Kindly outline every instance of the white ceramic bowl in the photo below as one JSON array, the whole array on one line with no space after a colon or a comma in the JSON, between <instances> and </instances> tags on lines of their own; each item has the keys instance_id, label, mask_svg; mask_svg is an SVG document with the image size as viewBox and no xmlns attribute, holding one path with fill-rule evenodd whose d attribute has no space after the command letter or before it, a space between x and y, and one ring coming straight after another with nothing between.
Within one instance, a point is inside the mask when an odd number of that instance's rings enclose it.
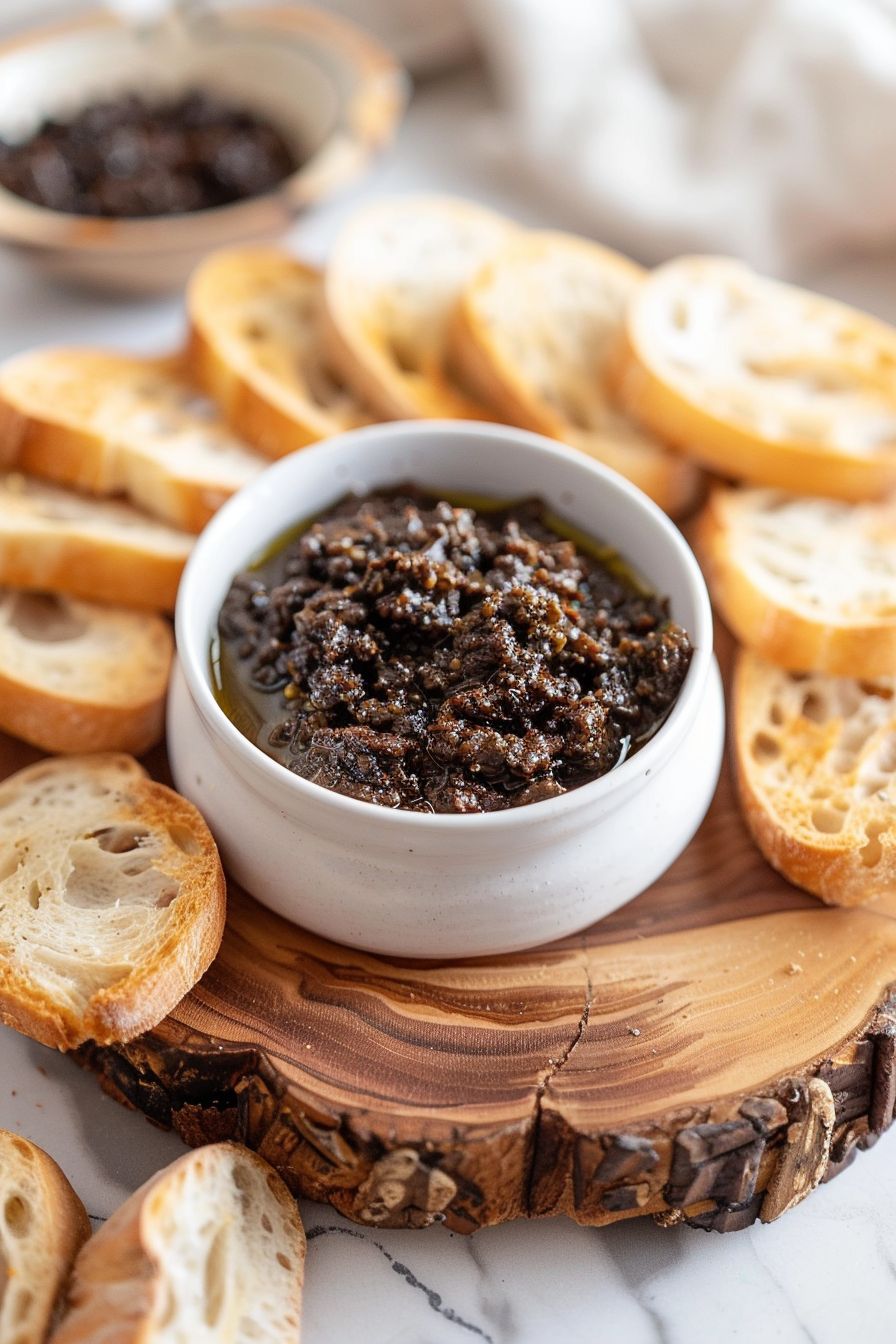
<instances>
[{"instance_id":1,"label":"white ceramic bowl","mask_svg":"<svg viewBox=\"0 0 896 1344\"><path fill-rule=\"evenodd\" d=\"M464 422L407 422L362 428L288 457L275 464L224 506L197 541L181 585L175 618L179 659L169 700L168 751L176 786L204 812L232 876L264 903L296 923L335 940L381 953L438 958L497 953L550 941L589 925L640 892L661 874L687 844L713 796L721 759L724 711L719 675L712 653L712 617L706 589L694 557L677 529L641 492L610 470L547 439L510 428ZM234 575L289 526L322 510L353 488L362 491L409 481L432 488L504 498L538 496L572 523L617 548L657 590L670 596L672 614L688 631L696 648L681 693L666 722L645 746L608 775L554 799L493 814L430 815L390 809L348 798L296 776L262 752L235 728L215 701L210 680L210 647L219 608Z\"/></svg>"}]
</instances>

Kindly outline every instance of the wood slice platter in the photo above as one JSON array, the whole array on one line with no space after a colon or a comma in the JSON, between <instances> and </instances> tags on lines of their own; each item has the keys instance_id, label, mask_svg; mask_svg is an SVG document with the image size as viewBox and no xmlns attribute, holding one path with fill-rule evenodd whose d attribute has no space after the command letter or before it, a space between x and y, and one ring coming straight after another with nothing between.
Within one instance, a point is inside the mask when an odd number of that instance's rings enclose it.
<instances>
[{"instance_id":1,"label":"wood slice platter","mask_svg":"<svg viewBox=\"0 0 896 1344\"><path fill-rule=\"evenodd\" d=\"M160 1026L129 1045L79 1052L110 1093L195 1144L232 1136L256 1149L280 1171L294 1190L369 1225L417 1228L438 1220L463 1233L514 1218L563 1212L588 1225L649 1213L661 1221L727 1231L779 1216L871 1143L892 1122L896 1092L896 896L859 909L830 909L787 884L767 867L745 832L726 770L711 812L686 853L650 891L586 932L537 951L443 964L388 960L333 945L284 922L237 889L231 889L228 925L219 957L199 985ZM0 777L38 755L8 740L0 742ZM164 779L165 758L159 753L149 767Z\"/></svg>"}]
</instances>

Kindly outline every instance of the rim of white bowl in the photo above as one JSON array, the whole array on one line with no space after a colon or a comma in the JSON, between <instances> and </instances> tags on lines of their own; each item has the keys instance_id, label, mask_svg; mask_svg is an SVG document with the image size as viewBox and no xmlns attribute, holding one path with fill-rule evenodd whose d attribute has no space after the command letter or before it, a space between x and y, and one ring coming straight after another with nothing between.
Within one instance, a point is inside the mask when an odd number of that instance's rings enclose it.
<instances>
[{"instance_id":1,"label":"rim of white bowl","mask_svg":"<svg viewBox=\"0 0 896 1344\"><path fill-rule=\"evenodd\" d=\"M446 420L410 420L379 423L354 429L296 451L276 461L225 503L198 537L182 577L175 612L177 652L191 698L209 729L223 737L238 755L269 778L272 785L314 805L369 821L378 815L383 825L438 830L474 827L478 830L512 828L538 821L573 812L619 790L638 774L646 777L662 758L695 711L706 685L713 654L712 610L706 585L694 555L678 528L646 494L612 469L559 442L531 432L489 422ZM327 456L335 445L386 437L398 441L411 437L448 438L468 433L511 442L572 464L630 498L642 512L646 525L663 533L679 560L695 606L697 630L688 631L695 647L685 680L673 707L653 736L629 758L602 776L553 798L495 812L429 813L393 808L343 795L293 773L251 741L233 724L216 700L211 686L209 640L218 613L199 607L194 591L196 577L209 561L207 557L225 548L231 522L251 512L256 494L266 492L279 477L289 478L304 463ZM256 552L273 539L261 526ZM252 551L233 566L233 576L251 559ZM636 551L624 557L638 568ZM337 484L332 503L341 496Z\"/></svg>"}]
</instances>

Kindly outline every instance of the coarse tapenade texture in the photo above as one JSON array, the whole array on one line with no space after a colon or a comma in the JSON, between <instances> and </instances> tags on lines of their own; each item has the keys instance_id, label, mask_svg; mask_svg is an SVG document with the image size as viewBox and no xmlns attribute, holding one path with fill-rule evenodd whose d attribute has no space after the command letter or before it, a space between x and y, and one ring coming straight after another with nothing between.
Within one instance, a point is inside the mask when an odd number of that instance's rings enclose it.
<instances>
[{"instance_id":1,"label":"coarse tapenade texture","mask_svg":"<svg viewBox=\"0 0 896 1344\"><path fill-rule=\"evenodd\" d=\"M236 576L219 615L222 702L238 726L288 769L329 789L386 807L441 813L495 811L554 797L605 774L654 733L679 693L692 654L687 632L670 620L666 599L645 591L612 553L588 553L550 527L543 504L531 500L495 511L458 507L403 486L398 491L344 499L257 568Z\"/></svg>"}]
</instances>

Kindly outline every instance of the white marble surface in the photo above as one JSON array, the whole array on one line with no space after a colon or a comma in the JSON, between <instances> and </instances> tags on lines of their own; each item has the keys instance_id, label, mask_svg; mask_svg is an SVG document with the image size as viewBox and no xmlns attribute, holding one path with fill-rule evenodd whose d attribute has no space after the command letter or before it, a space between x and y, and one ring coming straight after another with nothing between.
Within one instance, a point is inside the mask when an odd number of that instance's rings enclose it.
<instances>
[{"instance_id":1,"label":"white marble surface","mask_svg":"<svg viewBox=\"0 0 896 1344\"><path fill-rule=\"evenodd\" d=\"M565 1219L488 1229L467 1240L440 1229L401 1233L361 1231L318 1205L303 1206L309 1243L304 1344L611 1344L722 1344L763 1340L763 1344L891 1344L896 1323L896 1138L888 1137L840 1177L778 1223L723 1237L689 1230L663 1231L640 1219L603 1230L581 1229ZM149 1174L182 1152L179 1141L103 1097L93 1080L64 1058L0 1028L0 1125L20 1131L46 1148L67 1171L92 1215L102 1219ZM486 88L474 74L442 78L422 91L396 150L361 189L298 227L295 241L312 255L322 255L337 219L362 195L425 187L462 191L504 207L528 222L574 226L515 182L512 165L496 161L490 152ZM177 340L182 318L177 301L120 304L59 292L4 256L0 258L0 355L46 341L108 342L134 349L157 350ZM821 288L896 318L896 267L891 256L845 261L809 279Z\"/></svg>"}]
</instances>

